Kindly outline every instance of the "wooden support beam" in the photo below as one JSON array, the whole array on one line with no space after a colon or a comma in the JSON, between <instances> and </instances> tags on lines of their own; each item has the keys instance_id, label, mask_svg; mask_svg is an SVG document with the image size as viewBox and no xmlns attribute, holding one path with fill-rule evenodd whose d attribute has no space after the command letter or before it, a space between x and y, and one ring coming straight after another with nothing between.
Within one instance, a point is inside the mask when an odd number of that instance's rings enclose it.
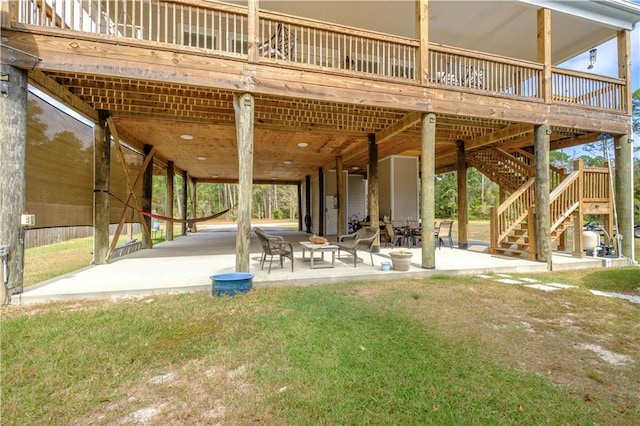
<instances>
[{"instance_id":1,"label":"wooden support beam","mask_svg":"<svg viewBox=\"0 0 640 426\"><path fill-rule=\"evenodd\" d=\"M375 134L370 134L368 141L369 150L368 151L369 156L368 177L368 214L370 218L370 226L375 227L379 227L379 187L378 164L378 146ZM373 252L380 252L380 239L378 235L372 249Z\"/></svg>"},{"instance_id":2,"label":"wooden support beam","mask_svg":"<svg viewBox=\"0 0 640 426\"><path fill-rule=\"evenodd\" d=\"M337 234L338 236L346 234L345 230L346 216L346 191L343 167L342 158L341 156L336 156L336 186L338 198L338 213Z\"/></svg>"},{"instance_id":3,"label":"wooden support beam","mask_svg":"<svg viewBox=\"0 0 640 426\"><path fill-rule=\"evenodd\" d=\"M543 65L542 93L545 103L552 103L552 66L551 43L551 13L550 9L540 8L537 13L537 61Z\"/></svg>"},{"instance_id":4,"label":"wooden support beam","mask_svg":"<svg viewBox=\"0 0 640 426\"><path fill-rule=\"evenodd\" d=\"M173 217L174 213L173 204L174 206L174 186L175 170L175 166L173 161L169 161L167 165L166 174L166 188L165 211L165 216ZM167 241L172 241L174 238L174 234L173 230L174 226L173 222L169 221L165 221L165 233Z\"/></svg>"},{"instance_id":5,"label":"wooden support beam","mask_svg":"<svg viewBox=\"0 0 640 426\"><path fill-rule=\"evenodd\" d=\"M421 205L420 210L421 214L422 232L422 255L421 262L422 268L429 269L433 269L436 267L435 256L435 243L434 228L435 214L434 210L435 202L435 146L436 124L436 117L434 113L422 114L421 121L421 195L420 199Z\"/></svg>"},{"instance_id":6,"label":"wooden support beam","mask_svg":"<svg viewBox=\"0 0 640 426\"><path fill-rule=\"evenodd\" d=\"M142 181L142 195L141 206L143 211L147 212L151 212L152 208L153 182L153 154L154 150L152 145L144 144L143 149L143 154L144 158L151 157L147 163L147 167L142 170L143 174ZM142 242L142 248L153 248L153 242L151 233L143 235ZM151 229L151 217L144 216L143 220L144 220L148 229Z\"/></svg>"},{"instance_id":7,"label":"wooden support beam","mask_svg":"<svg viewBox=\"0 0 640 426\"><path fill-rule=\"evenodd\" d=\"M319 195L318 193L319 201L318 235L322 236L324 235L325 211L325 198L324 175L324 171L322 167L318 168Z\"/></svg>"},{"instance_id":8,"label":"wooden support beam","mask_svg":"<svg viewBox=\"0 0 640 426\"><path fill-rule=\"evenodd\" d=\"M312 210L311 199L311 176L306 174L305 179L305 230L308 234L313 232L312 227L312 213L311 208Z\"/></svg>"},{"instance_id":9,"label":"wooden support beam","mask_svg":"<svg viewBox=\"0 0 640 426\"><path fill-rule=\"evenodd\" d=\"M4 304L10 303L11 295L22 292L23 288L24 262L24 230L21 224L21 214L25 213L26 203L26 157L27 135L27 72L9 65L0 64L0 72L6 79L5 83L6 94L2 94L0 105L0 244L9 246L9 255L3 259L8 263L9 276L5 278L3 262L0 262L0 284L8 279L7 289L1 284Z\"/></svg>"},{"instance_id":10,"label":"wooden support beam","mask_svg":"<svg viewBox=\"0 0 640 426\"><path fill-rule=\"evenodd\" d=\"M582 231L584 224L583 212L584 214L583 197L584 191L579 191L579 208L573 213L574 245L572 255L574 257L580 258L585 257L583 234ZM578 172L578 187L583 189L584 164L583 159L574 161L573 170ZM580 232L575 232L575 230L580 230Z\"/></svg>"},{"instance_id":11,"label":"wooden support beam","mask_svg":"<svg viewBox=\"0 0 640 426\"><path fill-rule=\"evenodd\" d=\"M377 133L376 134L376 140L378 144L386 141L398 134L420 122L421 114L418 112L413 112L406 115L391 125Z\"/></svg>"},{"instance_id":12,"label":"wooden support beam","mask_svg":"<svg viewBox=\"0 0 640 426\"><path fill-rule=\"evenodd\" d=\"M190 198L189 200L190 202L189 214L190 218L194 219L196 218L197 198L197 182L198 184L197 178L193 177L189 177L188 181ZM187 223L188 230L191 232L197 232L197 221Z\"/></svg>"},{"instance_id":13,"label":"wooden support beam","mask_svg":"<svg viewBox=\"0 0 640 426\"><path fill-rule=\"evenodd\" d=\"M552 262L550 238L550 186L549 163L549 139L551 131L548 125L538 125L534 127L534 135L535 159L534 163L535 171L535 235L536 257L538 261L546 262L548 270L552 271Z\"/></svg>"},{"instance_id":14,"label":"wooden support beam","mask_svg":"<svg viewBox=\"0 0 640 426\"><path fill-rule=\"evenodd\" d=\"M634 224L633 174L633 142L629 135L621 135L616 137L614 142L615 162L615 201L619 232L622 236L621 247L617 247L619 253L630 258L634 258L634 234L633 230Z\"/></svg>"},{"instance_id":15,"label":"wooden support beam","mask_svg":"<svg viewBox=\"0 0 640 426\"><path fill-rule=\"evenodd\" d=\"M297 195L297 202L298 224L298 231L302 232L303 230L302 199L302 186L300 181L296 183Z\"/></svg>"},{"instance_id":16,"label":"wooden support beam","mask_svg":"<svg viewBox=\"0 0 640 426\"><path fill-rule=\"evenodd\" d=\"M516 137L529 133L533 131L533 126L529 124L516 124L508 127L466 142L465 145L465 152L467 152L500 142L504 140Z\"/></svg>"},{"instance_id":17,"label":"wooden support beam","mask_svg":"<svg viewBox=\"0 0 640 426\"><path fill-rule=\"evenodd\" d=\"M115 144L118 155L122 165L129 194L126 201L116 232L113 237L107 257L108 262L117 246L118 239L123 226L126 213L126 207L132 202L138 216L139 221L143 229L143 233L150 242L151 238L151 233L146 221L145 216L141 214L142 206L135 192L136 188L152 158L153 149L151 150L150 155L146 156L142 166L136 178L135 182L132 182L131 178L122 147L115 125L111 117L106 120L110 132Z\"/></svg>"},{"instance_id":18,"label":"wooden support beam","mask_svg":"<svg viewBox=\"0 0 640 426\"><path fill-rule=\"evenodd\" d=\"M617 34L618 69L618 77L626 81L626 86L623 95L623 100L626 113L630 115L633 113L632 92L631 60L630 32L627 30L620 30Z\"/></svg>"},{"instance_id":19,"label":"wooden support beam","mask_svg":"<svg viewBox=\"0 0 640 426\"><path fill-rule=\"evenodd\" d=\"M253 95L249 93L234 95L234 106L236 121L237 144L239 167L237 235L236 242L236 272L249 272L250 264L250 242L253 174L254 125L255 103Z\"/></svg>"},{"instance_id":20,"label":"wooden support beam","mask_svg":"<svg viewBox=\"0 0 640 426\"><path fill-rule=\"evenodd\" d=\"M48 95L65 105L71 108L80 114L88 118L95 123L98 123L100 119L98 111L93 108L79 97L74 94L66 88L57 83L55 80L48 76L44 72L37 70L33 70L29 72L29 77L30 83Z\"/></svg>"},{"instance_id":21,"label":"wooden support beam","mask_svg":"<svg viewBox=\"0 0 640 426\"><path fill-rule=\"evenodd\" d=\"M182 209L181 214L181 219L186 220L187 218L188 191L188 181L189 177L187 171L183 170L182 173L182 184L180 201L180 205ZM187 223L185 220L182 224L181 231L184 237L187 233Z\"/></svg>"},{"instance_id":22,"label":"wooden support beam","mask_svg":"<svg viewBox=\"0 0 640 426\"><path fill-rule=\"evenodd\" d=\"M416 37L420 42L419 52L418 56L417 69L421 86L426 86L429 80L429 25L428 0L415 0L416 14L415 12L416 22Z\"/></svg>"},{"instance_id":23,"label":"wooden support beam","mask_svg":"<svg viewBox=\"0 0 640 426\"><path fill-rule=\"evenodd\" d=\"M248 27L247 31L248 43L248 59L250 63L254 63L258 62L259 54L258 50L259 36L259 0L247 0L247 21Z\"/></svg>"},{"instance_id":24,"label":"wooden support beam","mask_svg":"<svg viewBox=\"0 0 640 426\"><path fill-rule=\"evenodd\" d=\"M110 184L110 147L111 136L106 122L108 115L107 111L102 111L98 122L94 127L94 211L93 264L103 264L107 262L109 250L110 200L109 196Z\"/></svg>"},{"instance_id":25,"label":"wooden support beam","mask_svg":"<svg viewBox=\"0 0 640 426\"><path fill-rule=\"evenodd\" d=\"M458 247L465 250L468 246L468 202L467 179L467 166L465 158L465 144L463 140L457 140L457 191L458 213Z\"/></svg>"}]
</instances>

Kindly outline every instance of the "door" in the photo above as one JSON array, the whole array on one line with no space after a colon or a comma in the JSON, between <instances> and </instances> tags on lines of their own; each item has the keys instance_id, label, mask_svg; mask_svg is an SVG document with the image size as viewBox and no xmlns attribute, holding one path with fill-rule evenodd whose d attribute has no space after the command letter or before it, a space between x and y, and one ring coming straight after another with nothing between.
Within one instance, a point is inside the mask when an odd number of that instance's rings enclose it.
<instances>
[{"instance_id":1,"label":"door","mask_svg":"<svg viewBox=\"0 0 640 426\"><path fill-rule=\"evenodd\" d=\"M337 232L337 227L338 213L335 202L335 196L325 196L325 235L335 235Z\"/></svg>"}]
</instances>

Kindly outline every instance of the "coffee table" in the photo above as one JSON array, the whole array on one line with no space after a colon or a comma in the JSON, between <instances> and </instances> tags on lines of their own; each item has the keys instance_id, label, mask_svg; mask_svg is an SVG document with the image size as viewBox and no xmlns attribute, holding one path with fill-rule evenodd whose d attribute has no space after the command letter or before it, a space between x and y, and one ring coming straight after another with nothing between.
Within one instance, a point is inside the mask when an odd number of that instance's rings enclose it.
<instances>
[{"instance_id":1,"label":"coffee table","mask_svg":"<svg viewBox=\"0 0 640 426\"><path fill-rule=\"evenodd\" d=\"M339 246L327 243L323 244L316 244L309 242L302 241L300 244L302 248L303 261L306 260L305 253L306 255L306 251L310 251L310 269L323 268L334 268L335 264L335 256ZM325 252L330 252L332 255L331 265L324 265L322 266L314 265L314 253L318 252L321 253L321 258L317 259L318 260L324 261L324 256Z\"/></svg>"}]
</instances>

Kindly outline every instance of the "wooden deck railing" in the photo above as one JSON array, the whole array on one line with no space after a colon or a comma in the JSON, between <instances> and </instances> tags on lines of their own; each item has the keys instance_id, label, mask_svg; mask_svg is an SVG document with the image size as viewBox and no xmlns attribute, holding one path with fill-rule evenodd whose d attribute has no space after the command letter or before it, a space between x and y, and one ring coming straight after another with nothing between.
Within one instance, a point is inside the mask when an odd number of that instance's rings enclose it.
<instances>
[{"instance_id":1,"label":"wooden deck railing","mask_svg":"<svg viewBox=\"0 0 640 426\"><path fill-rule=\"evenodd\" d=\"M51 27L75 32L126 39L133 44L139 41L165 44L185 50L195 49L202 53L238 57L248 60L249 28L247 7L206 0L11 0L2 4L9 12L3 23L29 30ZM258 61L272 62L333 72L362 74L366 76L415 84L420 82L418 57L421 43L417 40L260 10L257 29ZM542 102L542 64L429 43L429 64L425 68L428 85L455 90L482 91L492 95L504 96ZM624 112L628 101L624 96L626 84L624 80L559 69L554 67L552 71L552 101L557 102Z\"/></svg>"},{"instance_id":2,"label":"wooden deck railing","mask_svg":"<svg viewBox=\"0 0 640 426\"><path fill-rule=\"evenodd\" d=\"M511 59L498 56L438 45L429 44L429 81L436 84L470 89L474 89L537 100L542 100L540 83L543 69L542 65L531 62Z\"/></svg>"},{"instance_id":3,"label":"wooden deck railing","mask_svg":"<svg viewBox=\"0 0 640 426\"><path fill-rule=\"evenodd\" d=\"M260 57L288 61L298 65L305 65L339 70L360 72L388 78L398 78L416 81L416 61L419 44L417 40L362 30L269 12L260 12L259 35L262 43L259 47Z\"/></svg>"},{"instance_id":4,"label":"wooden deck railing","mask_svg":"<svg viewBox=\"0 0 640 426\"><path fill-rule=\"evenodd\" d=\"M554 101L611 110L624 111L625 101L623 94L625 89L625 81L621 79L610 78L602 76L595 77L591 74L554 68L552 72L552 95Z\"/></svg>"},{"instance_id":5,"label":"wooden deck railing","mask_svg":"<svg viewBox=\"0 0 640 426\"><path fill-rule=\"evenodd\" d=\"M585 202L595 203L602 202L609 202L611 195L611 184L609 178L609 171L608 167L602 167L600 168L585 168L584 173L582 189L583 191L583 198Z\"/></svg>"}]
</instances>

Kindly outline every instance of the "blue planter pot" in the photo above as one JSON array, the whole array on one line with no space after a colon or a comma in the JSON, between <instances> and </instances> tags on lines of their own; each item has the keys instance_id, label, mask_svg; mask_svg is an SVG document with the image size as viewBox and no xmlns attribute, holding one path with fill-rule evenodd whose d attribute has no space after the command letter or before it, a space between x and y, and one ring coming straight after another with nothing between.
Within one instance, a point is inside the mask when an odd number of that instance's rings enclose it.
<instances>
[{"instance_id":1,"label":"blue planter pot","mask_svg":"<svg viewBox=\"0 0 640 426\"><path fill-rule=\"evenodd\" d=\"M222 296L224 295L233 296L237 293L246 293L252 289L252 280L255 274L247 273L225 273L223 274L217 274L210 277L212 280L212 296Z\"/></svg>"}]
</instances>

